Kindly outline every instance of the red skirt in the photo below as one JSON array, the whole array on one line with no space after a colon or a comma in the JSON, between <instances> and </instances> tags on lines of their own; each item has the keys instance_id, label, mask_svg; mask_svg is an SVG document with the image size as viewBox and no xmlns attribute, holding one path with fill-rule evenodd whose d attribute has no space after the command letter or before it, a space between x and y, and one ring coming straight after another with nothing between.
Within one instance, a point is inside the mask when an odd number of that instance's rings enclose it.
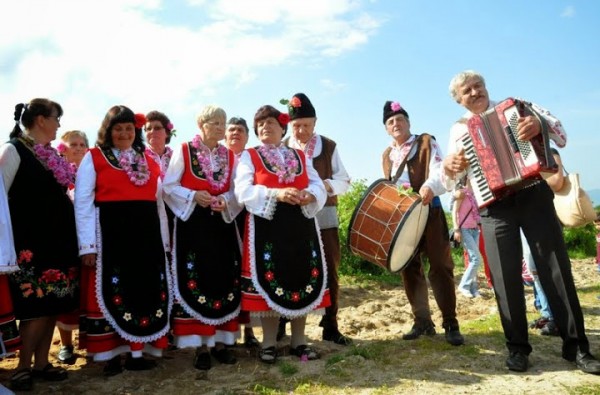
<instances>
[{"instance_id":1,"label":"red skirt","mask_svg":"<svg viewBox=\"0 0 600 395\"><path fill-rule=\"evenodd\" d=\"M20 349L22 345L13 310L12 300L7 275L3 274L0 277L0 357L8 354L12 354L19 349Z\"/></svg>"}]
</instances>

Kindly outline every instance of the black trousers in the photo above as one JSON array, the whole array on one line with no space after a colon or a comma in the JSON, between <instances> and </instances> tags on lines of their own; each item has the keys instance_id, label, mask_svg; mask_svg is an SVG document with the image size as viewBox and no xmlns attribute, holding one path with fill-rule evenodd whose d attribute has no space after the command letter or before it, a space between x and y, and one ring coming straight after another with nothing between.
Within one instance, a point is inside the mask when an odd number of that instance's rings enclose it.
<instances>
[{"instance_id":1,"label":"black trousers","mask_svg":"<svg viewBox=\"0 0 600 395\"><path fill-rule=\"evenodd\" d=\"M563 341L562 356L569 360L574 360L577 349L585 352L589 352L589 343L585 334L583 315L576 291L571 270L571 265L564 241L560 224L553 205L553 193L546 182L541 182L494 203L481 211L483 234L497 302L508 349L529 354L532 349L528 340L528 329L522 272L522 251L520 233L521 227L529 244L542 286L545 292Z\"/></svg>"}]
</instances>

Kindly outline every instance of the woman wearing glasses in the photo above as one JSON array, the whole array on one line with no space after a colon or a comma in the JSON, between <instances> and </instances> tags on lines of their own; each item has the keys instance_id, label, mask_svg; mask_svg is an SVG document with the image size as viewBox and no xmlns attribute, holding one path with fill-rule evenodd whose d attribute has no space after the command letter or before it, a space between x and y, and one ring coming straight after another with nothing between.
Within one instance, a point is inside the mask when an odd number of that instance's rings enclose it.
<instances>
[{"instance_id":1,"label":"woman wearing glasses","mask_svg":"<svg viewBox=\"0 0 600 395\"><path fill-rule=\"evenodd\" d=\"M177 303L173 316L173 328L174 344L178 347L197 347L193 365L200 370L211 369L211 354L222 364L236 364L236 358L224 345L233 345L239 336L240 286L241 253L233 220L241 210L233 195L232 177L235 161L234 153L219 142L225 138L226 113L223 109L212 105L204 108L196 120L200 131L191 141L183 143L175 152L163 183L165 200L176 216L173 245L174 249L173 260L174 292Z\"/></svg>"}]
</instances>

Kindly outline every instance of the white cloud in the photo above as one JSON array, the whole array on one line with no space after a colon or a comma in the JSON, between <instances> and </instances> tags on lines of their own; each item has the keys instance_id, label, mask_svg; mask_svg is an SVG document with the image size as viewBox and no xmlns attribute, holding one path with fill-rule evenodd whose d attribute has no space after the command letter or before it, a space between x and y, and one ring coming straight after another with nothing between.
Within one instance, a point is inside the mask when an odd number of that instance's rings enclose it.
<instances>
[{"instance_id":1,"label":"white cloud","mask_svg":"<svg viewBox=\"0 0 600 395\"><path fill-rule=\"evenodd\" d=\"M3 4L3 15L20 16L6 19L0 25L0 108L11 110L17 102L41 96L50 97L60 102L68 115L65 119L88 127L99 123L106 109L117 103L143 108L168 108L174 103L187 103L178 106L178 111L198 112L195 103L215 95L224 81L231 81L233 86L242 86L254 80L264 68L291 62L300 55L317 63L318 56L335 57L365 44L381 23L365 12L362 2L354 0L306 0L299 2L272 0L220 0L216 1L188 0L187 7L178 10L165 0L105 0L99 1L59 0L21 0Z\"/></svg>"},{"instance_id":2,"label":"white cloud","mask_svg":"<svg viewBox=\"0 0 600 395\"><path fill-rule=\"evenodd\" d=\"M561 12L560 16L564 18L570 18L574 17L576 13L575 11L575 7L573 6L568 6Z\"/></svg>"}]
</instances>

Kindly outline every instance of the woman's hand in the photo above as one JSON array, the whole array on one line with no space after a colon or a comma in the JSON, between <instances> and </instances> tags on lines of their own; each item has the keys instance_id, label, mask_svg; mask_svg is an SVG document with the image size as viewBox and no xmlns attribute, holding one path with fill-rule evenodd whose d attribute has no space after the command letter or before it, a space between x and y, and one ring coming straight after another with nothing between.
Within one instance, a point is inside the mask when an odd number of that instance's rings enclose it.
<instances>
[{"instance_id":1,"label":"woman's hand","mask_svg":"<svg viewBox=\"0 0 600 395\"><path fill-rule=\"evenodd\" d=\"M95 253L91 253L89 254L85 254L81 256L81 261L83 265L91 267L95 267L96 266L97 254Z\"/></svg>"},{"instance_id":2,"label":"woman's hand","mask_svg":"<svg viewBox=\"0 0 600 395\"><path fill-rule=\"evenodd\" d=\"M196 191L194 195L194 201L202 207L207 207L211 204L213 196L208 192L206 191Z\"/></svg>"},{"instance_id":3,"label":"woman's hand","mask_svg":"<svg viewBox=\"0 0 600 395\"><path fill-rule=\"evenodd\" d=\"M299 194L299 200L300 200L299 204L302 206L308 205L316 200L316 197L312 194L306 190L302 190Z\"/></svg>"},{"instance_id":4,"label":"woman's hand","mask_svg":"<svg viewBox=\"0 0 600 395\"><path fill-rule=\"evenodd\" d=\"M461 243L462 241L462 233L460 229L455 229L454 232L454 239L457 243Z\"/></svg>"},{"instance_id":5,"label":"woman's hand","mask_svg":"<svg viewBox=\"0 0 600 395\"><path fill-rule=\"evenodd\" d=\"M278 190L277 197L277 201L295 205L300 204L300 191L296 188L290 187L288 188L282 188Z\"/></svg>"},{"instance_id":6,"label":"woman's hand","mask_svg":"<svg viewBox=\"0 0 600 395\"><path fill-rule=\"evenodd\" d=\"M225 200L222 196L218 195L220 196L213 196L211 200L210 206L213 211L217 212L221 212L225 209L226 205Z\"/></svg>"}]
</instances>

